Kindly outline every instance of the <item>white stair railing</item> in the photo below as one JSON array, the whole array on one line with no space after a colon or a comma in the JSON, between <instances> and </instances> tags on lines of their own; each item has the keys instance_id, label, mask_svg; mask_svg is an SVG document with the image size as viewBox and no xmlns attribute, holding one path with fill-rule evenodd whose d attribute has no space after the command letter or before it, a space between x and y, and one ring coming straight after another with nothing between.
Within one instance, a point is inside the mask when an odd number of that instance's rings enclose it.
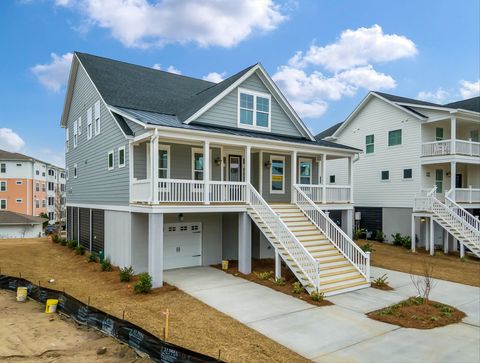
<instances>
[{"instance_id":1,"label":"white stair railing","mask_svg":"<svg viewBox=\"0 0 480 363\"><path fill-rule=\"evenodd\" d=\"M251 184L247 185L247 202L280 244L289 255L296 267L291 267L292 263L287 262L292 270L299 269L307 278L309 283L315 291L320 291L320 264L305 248L280 218Z\"/></svg>"},{"instance_id":2,"label":"white stair railing","mask_svg":"<svg viewBox=\"0 0 480 363\"><path fill-rule=\"evenodd\" d=\"M344 231L325 214L297 185L293 185L293 190L295 194L295 203L302 211L322 232L339 251L344 255L346 259L350 261L365 278L370 283L370 252L365 252L346 235Z\"/></svg>"},{"instance_id":3,"label":"white stair railing","mask_svg":"<svg viewBox=\"0 0 480 363\"><path fill-rule=\"evenodd\" d=\"M445 195L445 205L453 211L457 215L468 224L473 227L474 230L480 231L480 221L474 216L465 209L459 205L455 201L455 188L451 188Z\"/></svg>"}]
</instances>

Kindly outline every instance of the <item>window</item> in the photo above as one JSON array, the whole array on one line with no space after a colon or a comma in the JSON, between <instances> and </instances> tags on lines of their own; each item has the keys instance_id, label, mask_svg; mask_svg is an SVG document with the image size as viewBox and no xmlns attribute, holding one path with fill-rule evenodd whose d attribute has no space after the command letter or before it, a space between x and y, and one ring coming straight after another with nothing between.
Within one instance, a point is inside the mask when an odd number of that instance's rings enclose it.
<instances>
[{"instance_id":1,"label":"window","mask_svg":"<svg viewBox=\"0 0 480 363\"><path fill-rule=\"evenodd\" d=\"M74 164L73 170L74 178L77 178L77 164Z\"/></svg>"},{"instance_id":2,"label":"window","mask_svg":"<svg viewBox=\"0 0 480 363\"><path fill-rule=\"evenodd\" d=\"M100 122L100 101L97 101L94 106L94 120L95 136L99 134L100 134L101 125Z\"/></svg>"},{"instance_id":3,"label":"window","mask_svg":"<svg viewBox=\"0 0 480 363\"><path fill-rule=\"evenodd\" d=\"M79 117L78 122L78 135L82 135L81 134L82 121L81 117Z\"/></svg>"},{"instance_id":4,"label":"window","mask_svg":"<svg viewBox=\"0 0 480 363\"><path fill-rule=\"evenodd\" d=\"M336 180L336 176L334 175L330 175L329 178L330 184L335 184Z\"/></svg>"},{"instance_id":5,"label":"window","mask_svg":"<svg viewBox=\"0 0 480 363\"><path fill-rule=\"evenodd\" d=\"M444 140L444 130L443 128L437 127L436 130L436 141L439 141Z\"/></svg>"},{"instance_id":6,"label":"window","mask_svg":"<svg viewBox=\"0 0 480 363\"><path fill-rule=\"evenodd\" d=\"M365 150L366 154L373 153L374 151L374 135L367 135L366 137L365 146L366 144Z\"/></svg>"},{"instance_id":7,"label":"window","mask_svg":"<svg viewBox=\"0 0 480 363\"><path fill-rule=\"evenodd\" d=\"M273 154L270 158L271 165L270 176L270 193L274 194L277 193L277 194L284 193L285 185L285 158L281 156L273 156Z\"/></svg>"},{"instance_id":8,"label":"window","mask_svg":"<svg viewBox=\"0 0 480 363\"><path fill-rule=\"evenodd\" d=\"M17 167L21 167L23 165L21 163L17 163L16 165Z\"/></svg>"},{"instance_id":9,"label":"window","mask_svg":"<svg viewBox=\"0 0 480 363\"><path fill-rule=\"evenodd\" d=\"M40 187L39 182L36 182L36 192L39 192L40 191Z\"/></svg>"},{"instance_id":10,"label":"window","mask_svg":"<svg viewBox=\"0 0 480 363\"><path fill-rule=\"evenodd\" d=\"M16 185L22 185L23 183L23 181L19 180L17 180L16 183Z\"/></svg>"},{"instance_id":11,"label":"window","mask_svg":"<svg viewBox=\"0 0 480 363\"><path fill-rule=\"evenodd\" d=\"M389 176L389 171L381 171L381 179L382 181L386 181L390 179Z\"/></svg>"},{"instance_id":12,"label":"window","mask_svg":"<svg viewBox=\"0 0 480 363\"><path fill-rule=\"evenodd\" d=\"M3 199L0 199L0 210L6 210L7 208L7 200Z\"/></svg>"},{"instance_id":13,"label":"window","mask_svg":"<svg viewBox=\"0 0 480 363\"><path fill-rule=\"evenodd\" d=\"M169 157L169 146L165 145L160 145L159 154L159 156L158 177L163 179L168 178L170 177L169 170L169 166L170 162Z\"/></svg>"},{"instance_id":14,"label":"window","mask_svg":"<svg viewBox=\"0 0 480 363\"><path fill-rule=\"evenodd\" d=\"M55 171L53 169L49 169L48 171L48 175L51 176L55 176Z\"/></svg>"},{"instance_id":15,"label":"window","mask_svg":"<svg viewBox=\"0 0 480 363\"><path fill-rule=\"evenodd\" d=\"M42 208L45 208L46 206L46 201L44 198L42 201Z\"/></svg>"},{"instance_id":16,"label":"window","mask_svg":"<svg viewBox=\"0 0 480 363\"><path fill-rule=\"evenodd\" d=\"M4 192L7 191L7 182L5 181L0 181L0 192Z\"/></svg>"},{"instance_id":17,"label":"window","mask_svg":"<svg viewBox=\"0 0 480 363\"><path fill-rule=\"evenodd\" d=\"M108 152L107 161L108 170L112 170L114 167L114 154L113 150L112 150Z\"/></svg>"},{"instance_id":18,"label":"window","mask_svg":"<svg viewBox=\"0 0 480 363\"><path fill-rule=\"evenodd\" d=\"M436 169L435 176L435 184L437 188L436 192L438 193L442 193L443 191L443 169Z\"/></svg>"},{"instance_id":19,"label":"window","mask_svg":"<svg viewBox=\"0 0 480 363\"><path fill-rule=\"evenodd\" d=\"M78 121L76 120L74 121L73 130L73 147L75 148L77 147L78 139Z\"/></svg>"},{"instance_id":20,"label":"window","mask_svg":"<svg viewBox=\"0 0 480 363\"><path fill-rule=\"evenodd\" d=\"M50 191L54 191L54 183L52 182L48 182L48 190Z\"/></svg>"},{"instance_id":21,"label":"window","mask_svg":"<svg viewBox=\"0 0 480 363\"><path fill-rule=\"evenodd\" d=\"M49 206L53 206L54 204L54 197L48 197L48 204Z\"/></svg>"},{"instance_id":22,"label":"window","mask_svg":"<svg viewBox=\"0 0 480 363\"><path fill-rule=\"evenodd\" d=\"M299 183L302 184L311 184L312 174L312 160L310 159L300 159L299 162Z\"/></svg>"},{"instance_id":23,"label":"window","mask_svg":"<svg viewBox=\"0 0 480 363\"><path fill-rule=\"evenodd\" d=\"M87 111L87 140L91 139L93 134L92 117L92 108L90 107Z\"/></svg>"},{"instance_id":24,"label":"window","mask_svg":"<svg viewBox=\"0 0 480 363\"><path fill-rule=\"evenodd\" d=\"M36 170L36 175L38 175L39 177L40 173L39 170Z\"/></svg>"},{"instance_id":25,"label":"window","mask_svg":"<svg viewBox=\"0 0 480 363\"><path fill-rule=\"evenodd\" d=\"M401 129L397 130L389 131L388 138L388 145L390 146L401 145L402 143L402 130Z\"/></svg>"},{"instance_id":26,"label":"window","mask_svg":"<svg viewBox=\"0 0 480 363\"><path fill-rule=\"evenodd\" d=\"M125 147L122 147L118 149L118 163L119 168L121 168L125 166Z\"/></svg>"},{"instance_id":27,"label":"window","mask_svg":"<svg viewBox=\"0 0 480 363\"><path fill-rule=\"evenodd\" d=\"M45 177L45 172L42 172L42 176Z\"/></svg>"},{"instance_id":28,"label":"window","mask_svg":"<svg viewBox=\"0 0 480 363\"><path fill-rule=\"evenodd\" d=\"M46 191L46 187L45 183L42 183L42 192L45 192Z\"/></svg>"},{"instance_id":29,"label":"window","mask_svg":"<svg viewBox=\"0 0 480 363\"><path fill-rule=\"evenodd\" d=\"M60 177L61 179L65 179L65 173L60 173Z\"/></svg>"},{"instance_id":30,"label":"window","mask_svg":"<svg viewBox=\"0 0 480 363\"><path fill-rule=\"evenodd\" d=\"M470 130L470 137L471 141L475 142L479 142L480 141L479 138L479 130Z\"/></svg>"},{"instance_id":31,"label":"window","mask_svg":"<svg viewBox=\"0 0 480 363\"><path fill-rule=\"evenodd\" d=\"M406 179L412 179L412 169L404 169L403 172L403 178Z\"/></svg>"},{"instance_id":32,"label":"window","mask_svg":"<svg viewBox=\"0 0 480 363\"><path fill-rule=\"evenodd\" d=\"M19 198L17 198L16 201L16 203L22 203L23 201L23 199Z\"/></svg>"},{"instance_id":33,"label":"window","mask_svg":"<svg viewBox=\"0 0 480 363\"><path fill-rule=\"evenodd\" d=\"M203 180L204 160L203 154L203 150L201 149L192 149L192 155L193 161L192 159L193 165L193 179L196 180Z\"/></svg>"},{"instance_id":34,"label":"window","mask_svg":"<svg viewBox=\"0 0 480 363\"><path fill-rule=\"evenodd\" d=\"M0 172L2 173L6 173L6 163L1 163L0 166Z\"/></svg>"},{"instance_id":35,"label":"window","mask_svg":"<svg viewBox=\"0 0 480 363\"><path fill-rule=\"evenodd\" d=\"M255 93L240 89L239 92L239 103L238 126L246 128L258 128L264 130L270 130L270 95L266 94Z\"/></svg>"},{"instance_id":36,"label":"window","mask_svg":"<svg viewBox=\"0 0 480 363\"><path fill-rule=\"evenodd\" d=\"M65 191L65 184L61 183L63 184L60 184L60 191L63 192Z\"/></svg>"},{"instance_id":37,"label":"window","mask_svg":"<svg viewBox=\"0 0 480 363\"><path fill-rule=\"evenodd\" d=\"M35 201L35 207L38 208L39 208L40 204L39 205L39 201L37 198Z\"/></svg>"},{"instance_id":38,"label":"window","mask_svg":"<svg viewBox=\"0 0 480 363\"><path fill-rule=\"evenodd\" d=\"M49 212L48 215L49 220L54 220L54 212Z\"/></svg>"},{"instance_id":39,"label":"window","mask_svg":"<svg viewBox=\"0 0 480 363\"><path fill-rule=\"evenodd\" d=\"M65 149L67 153L69 150L69 130L70 129L66 128L65 139Z\"/></svg>"}]
</instances>

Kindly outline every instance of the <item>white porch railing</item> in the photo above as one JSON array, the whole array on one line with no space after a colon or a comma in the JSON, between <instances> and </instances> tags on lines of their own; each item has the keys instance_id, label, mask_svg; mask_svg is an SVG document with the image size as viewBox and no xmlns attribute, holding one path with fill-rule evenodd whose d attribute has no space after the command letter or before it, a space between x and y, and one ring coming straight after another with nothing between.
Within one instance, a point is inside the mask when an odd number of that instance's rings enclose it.
<instances>
[{"instance_id":1,"label":"white porch railing","mask_svg":"<svg viewBox=\"0 0 480 363\"><path fill-rule=\"evenodd\" d=\"M298 189L305 193L307 197L316 203L321 203L324 201L327 203L351 203L351 186L347 185L327 185L325 188L325 198L323 198L323 193L324 185L302 184L297 184Z\"/></svg>"},{"instance_id":2,"label":"white porch railing","mask_svg":"<svg viewBox=\"0 0 480 363\"><path fill-rule=\"evenodd\" d=\"M458 203L480 203L480 188L455 188L454 190L450 190L451 194L449 194L449 197Z\"/></svg>"},{"instance_id":3,"label":"white porch railing","mask_svg":"<svg viewBox=\"0 0 480 363\"><path fill-rule=\"evenodd\" d=\"M205 187L204 181L176 179L162 179L158 181L159 195L158 200L160 202L189 202L198 203L204 201L204 193Z\"/></svg>"},{"instance_id":4,"label":"white porch railing","mask_svg":"<svg viewBox=\"0 0 480 363\"><path fill-rule=\"evenodd\" d=\"M143 180L133 180L131 184L131 197L132 201L137 202L147 202L150 200L151 192L151 184L150 179L145 179Z\"/></svg>"},{"instance_id":5,"label":"white porch railing","mask_svg":"<svg viewBox=\"0 0 480 363\"><path fill-rule=\"evenodd\" d=\"M215 181L214 181L209 181L210 194L209 198L210 202L233 202L242 203L246 202L246 192L247 184L244 182Z\"/></svg>"},{"instance_id":6,"label":"white porch railing","mask_svg":"<svg viewBox=\"0 0 480 363\"><path fill-rule=\"evenodd\" d=\"M475 230L480 231L480 221L473 215L456 203L458 202L457 197L457 191L460 189L450 189L445 195L445 205L451 209L457 215L463 220L474 228Z\"/></svg>"},{"instance_id":7,"label":"white porch railing","mask_svg":"<svg viewBox=\"0 0 480 363\"><path fill-rule=\"evenodd\" d=\"M480 156L480 142L474 142L469 140L465 140L455 139L455 150L453 150L452 144L452 140L445 140L429 142L422 143L422 156L437 156L454 154L454 153L462 155L475 156Z\"/></svg>"},{"instance_id":8,"label":"white porch railing","mask_svg":"<svg viewBox=\"0 0 480 363\"><path fill-rule=\"evenodd\" d=\"M295 195L296 204L307 216L336 247L357 269L367 280L369 283L370 279L370 252L365 252L349 238L341 228L335 223L295 184L293 188Z\"/></svg>"}]
</instances>

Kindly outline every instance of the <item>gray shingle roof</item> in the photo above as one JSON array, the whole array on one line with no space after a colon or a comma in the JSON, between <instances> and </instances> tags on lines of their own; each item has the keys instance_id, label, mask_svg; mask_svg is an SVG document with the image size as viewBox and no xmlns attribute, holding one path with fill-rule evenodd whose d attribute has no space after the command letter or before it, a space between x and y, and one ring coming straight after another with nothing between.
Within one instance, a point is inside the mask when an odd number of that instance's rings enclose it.
<instances>
[{"instance_id":1,"label":"gray shingle roof","mask_svg":"<svg viewBox=\"0 0 480 363\"><path fill-rule=\"evenodd\" d=\"M438 107L442 107L442 105L424 101L419 100L405 97L398 96L381 92L375 91L374 92L382 97L386 98L388 100L393 102L406 103L416 104L420 105Z\"/></svg>"},{"instance_id":2,"label":"gray shingle roof","mask_svg":"<svg viewBox=\"0 0 480 363\"><path fill-rule=\"evenodd\" d=\"M60 169L64 169L47 162L19 153L11 152L4 150L0 149L0 160L21 161L37 161L54 167Z\"/></svg>"},{"instance_id":3,"label":"gray shingle roof","mask_svg":"<svg viewBox=\"0 0 480 363\"><path fill-rule=\"evenodd\" d=\"M461 109L478 112L480 112L480 96L460 101L453 102L445 105L447 107Z\"/></svg>"},{"instance_id":4,"label":"gray shingle roof","mask_svg":"<svg viewBox=\"0 0 480 363\"><path fill-rule=\"evenodd\" d=\"M10 211L0 211L0 225L21 224L40 224L48 220L48 219L40 217L27 215L14 212Z\"/></svg>"},{"instance_id":5,"label":"gray shingle roof","mask_svg":"<svg viewBox=\"0 0 480 363\"><path fill-rule=\"evenodd\" d=\"M314 137L318 140L321 140L329 136L333 135L338 128L343 124L343 121L342 121L321 132Z\"/></svg>"}]
</instances>

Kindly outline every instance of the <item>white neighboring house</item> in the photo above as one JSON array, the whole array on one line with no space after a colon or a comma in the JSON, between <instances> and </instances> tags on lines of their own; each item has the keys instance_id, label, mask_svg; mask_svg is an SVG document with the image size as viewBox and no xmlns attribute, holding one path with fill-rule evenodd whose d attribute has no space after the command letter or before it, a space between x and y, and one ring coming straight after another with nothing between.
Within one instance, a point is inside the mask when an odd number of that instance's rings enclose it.
<instances>
[{"instance_id":1,"label":"white neighboring house","mask_svg":"<svg viewBox=\"0 0 480 363\"><path fill-rule=\"evenodd\" d=\"M345 121L337 124L317 135L317 139L336 142L364 150L354 164L354 189L355 211L360 213L360 225L373 233L377 230L383 231L388 240L392 240L391 234L414 235L413 241L424 245L428 249L432 245L443 245L446 252L450 248L457 249L458 244L453 242L452 235L462 241L466 232L473 234L460 245L462 255L464 245L478 253L472 242L479 244L480 184L480 97L441 105L378 92L370 92L348 117ZM339 159L327 162L327 176L340 183L346 179L343 170L344 162ZM457 226L455 220L462 225Z\"/></svg>"},{"instance_id":2,"label":"white neighboring house","mask_svg":"<svg viewBox=\"0 0 480 363\"><path fill-rule=\"evenodd\" d=\"M13 238L33 238L42 236L43 231L42 224L48 219L39 217L27 215L9 211L0 211L0 239Z\"/></svg>"}]
</instances>

